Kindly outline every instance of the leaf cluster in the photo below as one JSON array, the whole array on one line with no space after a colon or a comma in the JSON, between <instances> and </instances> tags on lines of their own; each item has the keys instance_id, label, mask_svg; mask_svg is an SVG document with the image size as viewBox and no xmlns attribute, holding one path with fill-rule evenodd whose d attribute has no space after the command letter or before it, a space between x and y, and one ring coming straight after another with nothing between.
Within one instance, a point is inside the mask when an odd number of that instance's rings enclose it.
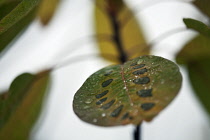
<instances>
[{"instance_id":1,"label":"leaf cluster","mask_svg":"<svg viewBox=\"0 0 210 140\"><path fill-rule=\"evenodd\" d=\"M74 111L81 119L89 123L102 126L107 126L122 125L131 123L136 124L140 124L143 120L150 121L154 117L174 99L181 86L182 79L177 66L170 61L162 58L151 55L151 46L146 42L141 26L134 13L126 4L123 0L95 0L94 15L95 32L97 45L103 58L118 65L106 67L98 71L88 78L75 95L74 100ZM44 70L35 74L25 73L16 77L11 84L8 90L0 94L0 139L8 139L12 140L19 139L24 140L29 138L30 132L40 113L42 104L45 96L47 95L50 82L50 74L52 70ZM184 21L186 28L198 32L198 35L192 40L188 42L176 56L176 60L178 64L186 66L189 76L192 85L198 98L206 109L210 114L210 88L208 85L210 82L210 27L200 21L194 19L186 18L182 20ZM0 54L25 30L37 16L43 25L47 25L52 18L59 4L60 0L0 0ZM209 0L197 0L192 3L204 13L210 19ZM116 106L112 110L108 110L112 105ZM110 115L105 117L103 112ZM86 93L85 97L80 95ZM89 115L86 115L88 110Z\"/></svg>"}]
</instances>

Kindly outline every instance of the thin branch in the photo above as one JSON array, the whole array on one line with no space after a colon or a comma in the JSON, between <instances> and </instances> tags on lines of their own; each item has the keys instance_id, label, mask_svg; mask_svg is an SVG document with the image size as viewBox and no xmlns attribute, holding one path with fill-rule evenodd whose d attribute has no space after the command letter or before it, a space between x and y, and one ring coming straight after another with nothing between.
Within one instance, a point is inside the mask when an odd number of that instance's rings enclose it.
<instances>
[{"instance_id":1,"label":"thin branch","mask_svg":"<svg viewBox=\"0 0 210 140\"><path fill-rule=\"evenodd\" d=\"M187 31L187 29L184 25L184 27L178 27L171 30L167 31L164 33L160 35L151 41L150 41L148 45L150 46L154 46L153 45L158 43L163 40L171 36L172 35L185 31Z\"/></svg>"},{"instance_id":2,"label":"thin branch","mask_svg":"<svg viewBox=\"0 0 210 140\"><path fill-rule=\"evenodd\" d=\"M50 69L54 71L58 69L62 68L66 66L68 66L72 64L84 61L91 59L89 58L93 59L99 57L100 59L102 55L104 55L112 57L117 57L111 54L106 53L105 55L105 53L101 54L93 53L95 54L90 54L80 55L73 57L67 59L55 64L56 65L51 66L51 67Z\"/></svg>"},{"instance_id":3,"label":"thin branch","mask_svg":"<svg viewBox=\"0 0 210 140\"><path fill-rule=\"evenodd\" d=\"M152 48L152 45L153 47L156 43L157 44L163 40L175 34L185 31L187 31L187 28L185 27L178 27L180 28L176 28L168 31L160 35L148 43L144 43L137 45L133 46L131 50L130 48L131 52L130 50L129 55L130 56L137 54L136 50L138 50L136 49L140 47L144 48L140 51L142 52L147 51L147 50Z\"/></svg>"},{"instance_id":4,"label":"thin branch","mask_svg":"<svg viewBox=\"0 0 210 140\"><path fill-rule=\"evenodd\" d=\"M96 39L102 42L105 41L111 41L113 40L112 37L113 39L112 35L106 34L93 34L95 35L85 36L87 37L82 37L73 41L68 45L65 47L68 47L60 52L61 53L56 54L56 56L54 56L54 60L56 60L60 61L62 60L58 58L62 57L62 59L64 59L71 54L76 51L82 48L77 46L84 46L89 43Z\"/></svg>"}]
</instances>

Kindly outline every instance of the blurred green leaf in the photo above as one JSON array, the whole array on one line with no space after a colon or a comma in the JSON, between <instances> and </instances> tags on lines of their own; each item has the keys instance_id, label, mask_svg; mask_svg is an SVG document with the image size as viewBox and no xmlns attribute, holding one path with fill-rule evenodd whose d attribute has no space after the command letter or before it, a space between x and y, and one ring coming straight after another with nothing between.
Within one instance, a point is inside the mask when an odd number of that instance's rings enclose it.
<instances>
[{"instance_id":1,"label":"blurred green leaf","mask_svg":"<svg viewBox=\"0 0 210 140\"><path fill-rule=\"evenodd\" d=\"M0 101L2 101L6 99L8 94L8 91L3 91L5 92L0 92ZM1 120L0 123L0 129L2 125L1 124ZM1 109L1 105L0 107ZM0 102L0 104L1 104L1 103Z\"/></svg>"},{"instance_id":2,"label":"blurred green leaf","mask_svg":"<svg viewBox=\"0 0 210 140\"><path fill-rule=\"evenodd\" d=\"M0 3L0 20L12 11L22 0L7 0L4 2Z\"/></svg>"},{"instance_id":3,"label":"blurred green leaf","mask_svg":"<svg viewBox=\"0 0 210 140\"><path fill-rule=\"evenodd\" d=\"M199 35L197 36L192 40L185 45L181 51L177 54L176 59L177 63L182 64L186 64L193 61L197 61L197 60L206 58L210 57L210 38L203 35Z\"/></svg>"},{"instance_id":4,"label":"blurred green leaf","mask_svg":"<svg viewBox=\"0 0 210 140\"><path fill-rule=\"evenodd\" d=\"M192 85L194 89L197 96L200 100L203 105L210 115L210 101L209 103L210 97L210 85L209 87L210 79L210 38L203 35L198 35L197 37L185 45L185 46L177 55L176 59L177 63L185 65L188 71L189 77Z\"/></svg>"},{"instance_id":5,"label":"blurred green leaf","mask_svg":"<svg viewBox=\"0 0 210 140\"><path fill-rule=\"evenodd\" d=\"M123 58L121 57L125 56L126 58L123 60L129 60L137 57L143 55L149 54L149 52L150 48L146 45L146 42L143 35L142 30L137 20L134 16L133 12L127 7L126 3L122 0L96 0L95 3L95 9L94 13L95 19L95 25L96 35L98 35L97 40L98 45L101 53L104 58L113 62L117 63L121 63Z\"/></svg>"},{"instance_id":6,"label":"blurred green leaf","mask_svg":"<svg viewBox=\"0 0 210 140\"><path fill-rule=\"evenodd\" d=\"M37 7L39 0L22 0L21 2L19 1L13 1L6 3L2 4L0 8L0 12L3 11L5 11L0 14L1 17L0 24L0 53L4 50L9 43L24 29L25 29L34 18L36 14ZM6 11L5 9L6 7Z\"/></svg>"},{"instance_id":7,"label":"blurred green leaf","mask_svg":"<svg viewBox=\"0 0 210 140\"><path fill-rule=\"evenodd\" d=\"M13 41L14 38L19 36L18 35L18 34L25 29L26 29L26 28L31 22L34 18L36 14L36 9L34 9L34 10L30 12L27 16L22 19L9 29L5 32L0 35L0 53L4 50L11 41Z\"/></svg>"},{"instance_id":8,"label":"blurred green leaf","mask_svg":"<svg viewBox=\"0 0 210 140\"><path fill-rule=\"evenodd\" d=\"M24 92L26 89L26 87L29 87L33 80L35 76L31 74L27 73L24 73L16 78L12 83L10 87L9 92L2 94L2 98L4 96L5 98L1 100L0 105L1 114L0 117L1 117L0 122L0 129L4 125L9 118L13 112L14 111L15 111L17 107L20 103L24 97L26 93ZM9 95L9 99L8 97Z\"/></svg>"},{"instance_id":9,"label":"blurred green leaf","mask_svg":"<svg viewBox=\"0 0 210 140\"><path fill-rule=\"evenodd\" d=\"M25 73L17 77L12 83L8 92L2 95L1 94L0 103L0 139L17 140L27 140L29 136L30 132L40 113L41 107L43 100L43 99L46 94L47 88L49 84L50 77L49 75L49 71L45 71L34 75L27 73Z\"/></svg>"},{"instance_id":10,"label":"blurred green leaf","mask_svg":"<svg viewBox=\"0 0 210 140\"><path fill-rule=\"evenodd\" d=\"M210 37L210 30L209 26L208 26L200 21L194 19L188 18L184 18L183 20L187 27L187 28L192 29L200 33L209 37Z\"/></svg>"},{"instance_id":11,"label":"blurred green leaf","mask_svg":"<svg viewBox=\"0 0 210 140\"><path fill-rule=\"evenodd\" d=\"M199 98L203 105L206 110L209 114L210 116L210 85L209 87L210 79L210 56L209 58L203 59L198 60L187 64L187 68L189 72L189 77L192 85L198 98Z\"/></svg>"},{"instance_id":12,"label":"blurred green leaf","mask_svg":"<svg viewBox=\"0 0 210 140\"><path fill-rule=\"evenodd\" d=\"M210 7L210 0L195 0L193 3L205 14L210 17L210 9L209 11Z\"/></svg>"},{"instance_id":13,"label":"blurred green leaf","mask_svg":"<svg viewBox=\"0 0 210 140\"><path fill-rule=\"evenodd\" d=\"M15 9L14 9L7 15L3 18L1 19L0 24L0 35L5 32L19 21L27 15L38 5L39 1L40 0L23 0L22 2L15 7Z\"/></svg>"},{"instance_id":14,"label":"blurred green leaf","mask_svg":"<svg viewBox=\"0 0 210 140\"><path fill-rule=\"evenodd\" d=\"M60 0L42 0L40 4L39 10L38 11L38 15L42 24L45 25L47 25L52 18L60 2Z\"/></svg>"},{"instance_id":15,"label":"blurred green leaf","mask_svg":"<svg viewBox=\"0 0 210 140\"><path fill-rule=\"evenodd\" d=\"M139 125L143 121L150 121L156 116L175 98L181 87L182 79L181 74L177 65L171 61L157 56L148 55L144 55L136 58L132 60L128 61L122 65L114 65L106 67L96 72L89 77L75 94L73 102L73 107L74 111L79 118L84 121L95 125L104 126L115 126L119 125L132 124Z\"/></svg>"}]
</instances>

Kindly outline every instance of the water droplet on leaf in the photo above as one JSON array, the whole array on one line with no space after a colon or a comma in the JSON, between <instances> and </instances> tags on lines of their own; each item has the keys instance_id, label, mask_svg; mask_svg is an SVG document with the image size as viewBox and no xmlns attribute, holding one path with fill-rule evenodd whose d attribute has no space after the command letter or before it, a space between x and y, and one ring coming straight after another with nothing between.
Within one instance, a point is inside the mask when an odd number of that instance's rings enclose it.
<instances>
[{"instance_id":1,"label":"water droplet on leaf","mask_svg":"<svg viewBox=\"0 0 210 140\"><path fill-rule=\"evenodd\" d=\"M93 100L91 99L86 99L85 103L88 104L92 103Z\"/></svg>"}]
</instances>

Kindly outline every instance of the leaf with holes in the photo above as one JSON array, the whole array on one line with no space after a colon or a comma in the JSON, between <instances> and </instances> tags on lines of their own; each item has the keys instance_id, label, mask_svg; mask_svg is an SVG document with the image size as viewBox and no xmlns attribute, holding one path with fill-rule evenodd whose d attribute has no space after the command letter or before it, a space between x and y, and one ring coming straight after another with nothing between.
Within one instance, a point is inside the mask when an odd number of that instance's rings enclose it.
<instances>
[{"instance_id":1,"label":"leaf with holes","mask_svg":"<svg viewBox=\"0 0 210 140\"><path fill-rule=\"evenodd\" d=\"M29 137L30 132L33 127L34 124L38 118L40 112L43 99L45 97L50 78L49 73L49 71L45 71L34 75L27 73L22 74L15 79L12 83L10 87L9 91L0 96L0 139L19 140L27 140Z\"/></svg>"},{"instance_id":2,"label":"leaf with holes","mask_svg":"<svg viewBox=\"0 0 210 140\"><path fill-rule=\"evenodd\" d=\"M168 60L161 57L155 56L141 56L125 63L122 65L115 65L106 67L96 72L89 77L82 86L76 93L74 97L73 105L74 111L78 117L84 121L95 125L104 126L112 126L130 124L130 123L138 125L144 120L149 121L151 120L172 101L177 94L181 86L182 81L182 77L176 64Z\"/></svg>"},{"instance_id":3,"label":"leaf with holes","mask_svg":"<svg viewBox=\"0 0 210 140\"><path fill-rule=\"evenodd\" d=\"M113 62L117 63L126 61L142 55L148 55L149 53L149 48L146 44L146 42L140 26L137 21L137 20L131 10L127 7L125 2L122 0L96 0L95 3L95 9L94 13L95 17L95 27L97 38L97 42L102 55L104 58Z\"/></svg>"},{"instance_id":4,"label":"leaf with holes","mask_svg":"<svg viewBox=\"0 0 210 140\"><path fill-rule=\"evenodd\" d=\"M192 29L200 33L201 34L206 35L204 36L210 37L210 28L205 24L200 21L193 19L188 18L184 18L183 20L185 24L187 27L187 28Z\"/></svg>"},{"instance_id":5,"label":"leaf with holes","mask_svg":"<svg viewBox=\"0 0 210 140\"><path fill-rule=\"evenodd\" d=\"M209 11L210 7L210 1L208 0L195 0L193 3L205 14L210 17L210 9Z\"/></svg>"}]
</instances>

